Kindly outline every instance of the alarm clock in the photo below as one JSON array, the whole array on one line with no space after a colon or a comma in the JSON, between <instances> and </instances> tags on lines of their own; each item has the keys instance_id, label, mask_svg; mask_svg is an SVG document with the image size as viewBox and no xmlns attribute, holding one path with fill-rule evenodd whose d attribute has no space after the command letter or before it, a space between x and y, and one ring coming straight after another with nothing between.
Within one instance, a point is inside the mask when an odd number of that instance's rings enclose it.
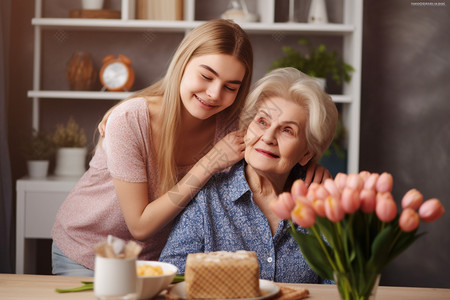
<instances>
[{"instance_id":1,"label":"alarm clock","mask_svg":"<svg viewBox=\"0 0 450 300\"><path fill-rule=\"evenodd\" d=\"M129 91L133 84L134 84L135 76L133 68L131 66L131 60L127 57L123 55L119 54L116 58L112 55L109 55L102 59L103 65L99 73L100 79L102 84L104 88L110 91Z\"/></svg>"}]
</instances>

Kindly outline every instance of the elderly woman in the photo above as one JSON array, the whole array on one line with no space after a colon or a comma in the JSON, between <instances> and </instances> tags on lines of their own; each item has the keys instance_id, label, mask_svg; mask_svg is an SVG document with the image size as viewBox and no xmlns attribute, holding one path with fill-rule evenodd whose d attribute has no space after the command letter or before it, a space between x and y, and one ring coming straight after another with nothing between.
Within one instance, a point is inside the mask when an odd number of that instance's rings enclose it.
<instances>
[{"instance_id":1,"label":"elderly woman","mask_svg":"<svg viewBox=\"0 0 450 300\"><path fill-rule=\"evenodd\" d=\"M309 268L296 243L287 230L289 226L287 221L279 219L269 208L269 203L284 191L289 191L294 180L304 177L304 168L308 163L317 161L330 144L335 132L338 112L330 97L317 84L315 80L293 68L275 69L257 82L248 97L241 123L242 128L247 128L245 139L246 147L244 160L235 164L230 170L218 174L211 178L179 217L159 260L175 264L183 274L188 253L200 252L248 250L257 252L260 269L260 278L280 282L320 283L322 279Z\"/></svg>"}]
</instances>

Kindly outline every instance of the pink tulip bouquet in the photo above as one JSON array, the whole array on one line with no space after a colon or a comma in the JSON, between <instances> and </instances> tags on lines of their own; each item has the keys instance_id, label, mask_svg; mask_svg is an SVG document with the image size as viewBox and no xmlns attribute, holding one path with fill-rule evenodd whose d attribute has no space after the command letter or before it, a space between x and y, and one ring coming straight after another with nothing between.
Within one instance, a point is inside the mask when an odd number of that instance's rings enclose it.
<instances>
[{"instance_id":1,"label":"pink tulip bouquet","mask_svg":"<svg viewBox=\"0 0 450 300\"><path fill-rule=\"evenodd\" d=\"M369 299L378 283L379 275L383 268L421 236L417 231L421 222L432 222L440 218L445 211L439 199L423 200L423 196L417 189L412 189L405 194L401 202L402 209L400 213L392 195L393 179L390 173L377 174L363 171L358 174L337 174L334 180L328 178L321 184L312 183L308 189L302 180L295 181L290 193L281 193L277 200L271 203L271 208L278 217L291 221L290 234L294 237L310 267L321 277L335 281L343 299ZM295 229L294 223L306 229L305 233Z\"/></svg>"}]
</instances>

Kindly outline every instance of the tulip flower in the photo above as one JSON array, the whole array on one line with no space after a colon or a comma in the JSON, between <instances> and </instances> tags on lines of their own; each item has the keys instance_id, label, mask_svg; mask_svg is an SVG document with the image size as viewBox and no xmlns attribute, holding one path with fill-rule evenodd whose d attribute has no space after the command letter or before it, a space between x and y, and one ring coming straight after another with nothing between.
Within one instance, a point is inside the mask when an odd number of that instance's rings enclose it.
<instances>
[{"instance_id":1,"label":"tulip flower","mask_svg":"<svg viewBox=\"0 0 450 300\"><path fill-rule=\"evenodd\" d=\"M379 174L377 173L371 173L369 177L365 180L364 187L364 189L373 190L375 191L376 189L376 184L379 177Z\"/></svg>"},{"instance_id":2,"label":"tulip flower","mask_svg":"<svg viewBox=\"0 0 450 300\"><path fill-rule=\"evenodd\" d=\"M401 204L403 209L410 208L416 210L419 208L423 201L423 195L416 189L411 189L403 196Z\"/></svg>"},{"instance_id":3,"label":"tulip flower","mask_svg":"<svg viewBox=\"0 0 450 300\"><path fill-rule=\"evenodd\" d=\"M425 222L431 222L435 221L441 217L444 214L445 210L441 203L438 199L434 198L426 201L421 205L418 212L419 214L420 219Z\"/></svg>"},{"instance_id":4,"label":"tulip flower","mask_svg":"<svg viewBox=\"0 0 450 300\"><path fill-rule=\"evenodd\" d=\"M348 175L344 173L337 173L334 180L338 189L342 191L345 188Z\"/></svg>"},{"instance_id":5,"label":"tulip flower","mask_svg":"<svg viewBox=\"0 0 450 300\"><path fill-rule=\"evenodd\" d=\"M325 204L324 202L326 216L329 220L333 222L337 222L341 221L344 217L345 213L340 202L335 198L331 196L330 196L325 199Z\"/></svg>"},{"instance_id":6,"label":"tulip flower","mask_svg":"<svg viewBox=\"0 0 450 300\"><path fill-rule=\"evenodd\" d=\"M322 184L320 184L316 182L313 182L309 185L308 190L315 190Z\"/></svg>"},{"instance_id":7,"label":"tulip flower","mask_svg":"<svg viewBox=\"0 0 450 300\"><path fill-rule=\"evenodd\" d=\"M308 202L312 204L315 199L317 198L316 193L316 191L317 190L309 188L307 193L306 198Z\"/></svg>"},{"instance_id":8,"label":"tulip flower","mask_svg":"<svg viewBox=\"0 0 450 300\"><path fill-rule=\"evenodd\" d=\"M377 199L375 211L377 216L381 221L385 222L389 222L393 220L396 217L397 213L397 208L396 203L392 200L385 198L381 198Z\"/></svg>"},{"instance_id":9,"label":"tulip flower","mask_svg":"<svg viewBox=\"0 0 450 300\"><path fill-rule=\"evenodd\" d=\"M301 201L296 201L296 204L291 214L291 217L294 222L300 226L306 228L310 227L314 225L316 219L315 214L313 208L306 203Z\"/></svg>"},{"instance_id":10,"label":"tulip flower","mask_svg":"<svg viewBox=\"0 0 450 300\"><path fill-rule=\"evenodd\" d=\"M375 211L376 203L376 194L374 190L370 189L363 189L359 195L361 203L360 206L361 210L365 213L371 213Z\"/></svg>"},{"instance_id":11,"label":"tulip flower","mask_svg":"<svg viewBox=\"0 0 450 300\"><path fill-rule=\"evenodd\" d=\"M414 230L419 226L420 220L418 213L413 209L411 208L405 208L400 215L399 222L399 227L405 232L410 232Z\"/></svg>"},{"instance_id":12,"label":"tulip flower","mask_svg":"<svg viewBox=\"0 0 450 300\"><path fill-rule=\"evenodd\" d=\"M340 291L352 287L352 297L359 299L368 299L376 279L386 265L423 234L418 232L421 221L430 222L437 220L444 214L444 208L439 200L434 198L423 202L423 195L413 188L403 196L401 203L403 210L399 212L392 193L393 183L393 176L386 172L379 174L362 171L352 174L338 173L334 179L325 179L322 184L312 183L306 192L302 183L292 188L292 194L280 195L277 203L270 206L279 217L291 219L289 232L294 238L311 268L323 271L323 277L335 281ZM345 271L349 276L344 283L331 276L337 271ZM293 222L309 230L296 230ZM361 274L369 274L361 280ZM296 206L292 209L293 202Z\"/></svg>"},{"instance_id":13,"label":"tulip flower","mask_svg":"<svg viewBox=\"0 0 450 300\"><path fill-rule=\"evenodd\" d=\"M387 192L391 192L393 187L393 178L391 174L386 172L383 172L379 177L376 183L376 189L377 191L382 193Z\"/></svg>"},{"instance_id":14,"label":"tulip flower","mask_svg":"<svg viewBox=\"0 0 450 300\"><path fill-rule=\"evenodd\" d=\"M330 194L326 188L322 185L320 185L315 192L317 198L324 199L326 199Z\"/></svg>"},{"instance_id":15,"label":"tulip flower","mask_svg":"<svg viewBox=\"0 0 450 300\"><path fill-rule=\"evenodd\" d=\"M294 197L294 198L298 196L306 196L308 189L305 182L304 181L299 179L299 180L294 181L294 182L291 188L291 192Z\"/></svg>"},{"instance_id":16,"label":"tulip flower","mask_svg":"<svg viewBox=\"0 0 450 300\"><path fill-rule=\"evenodd\" d=\"M394 201L394 199L391 193L389 192L382 193L380 192L376 194L376 202L382 201L383 200L387 200Z\"/></svg>"},{"instance_id":17,"label":"tulip flower","mask_svg":"<svg viewBox=\"0 0 450 300\"><path fill-rule=\"evenodd\" d=\"M371 174L370 172L363 170L364 171L360 171L359 175L363 180L364 182Z\"/></svg>"},{"instance_id":18,"label":"tulip flower","mask_svg":"<svg viewBox=\"0 0 450 300\"><path fill-rule=\"evenodd\" d=\"M295 203L290 193L285 192L279 195L277 200L274 200L270 202L269 206L274 213L281 219L289 219L291 216L291 212L295 205Z\"/></svg>"},{"instance_id":19,"label":"tulip flower","mask_svg":"<svg viewBox=\"0 0 450 300\"><path fill-rule=\"evenodd\" d=\"M324 201L323 199L316 198L312 203L312 207L317 215L321 217L325 217L326 215Z\"/></svg>"},{"instance_id":20,"label":"tulip flower","mask_svg":"<svg viewBox=\"0 0 450 300\"><path fill-rule=\"evenodd\" d=\"M362 189L364 185L364 180L358 175L360 174L350 173L347 178L346 187L359 191L362 190Z\"/></svg>"},{"instance_id":21,"label":"tulip flower","mask_svg":"<svg viewBox=\"0 0 450 300\"><path fill-rule=\"evenodd\" d=\"M343 190L341 200L342 207L345 212L350 214L355 212L355 211L359 209L360 205L360 195L358 190L347 187Z\"/></svg>"},{"instance_id":22,"label":"tulip flower","mask_svg":"<svg viewBox=\"0 0 450 300\"><path fill-rule=\"evenodd\" d=\"M329 178L326 178L323 184L325 188L328 192L331 195L337 198L341 197L340 196L340 192L334 180ZM326 197L322 198L323 199Z\"/></svg>"}]
</instances>

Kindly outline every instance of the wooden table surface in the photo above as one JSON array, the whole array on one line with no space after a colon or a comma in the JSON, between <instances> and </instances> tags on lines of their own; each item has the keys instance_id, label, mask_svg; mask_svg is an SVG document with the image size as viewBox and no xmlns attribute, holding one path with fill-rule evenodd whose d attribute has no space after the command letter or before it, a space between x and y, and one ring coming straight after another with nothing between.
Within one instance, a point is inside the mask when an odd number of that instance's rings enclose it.
<instances>
[{"instance_id":1,"label":"wooden table surface","mask_svg":"<svg viewBox=\"0 0 450 300\"><path fill-rule=\"evenodd\" d=\"M80 299L82 300L97 299L92 291L88 291L73 293L65 293L63 294L55 292L55 288L71 288L81 286L81 281L92 281L93 277L78 277L39 275L5 274L0 274L0 299L6 299L10 300L17 299L45 299L49 300L56 299ZM435 300L446 300L450 299L450 289L422 288L379 286L375 298L385 300L416 300L432 299ZM339 297L336 286L332 285L308 284L284 284L292 288L298 287L307 288L311 295L306 299L317 300L334 299L339 300ZM155 299L165 299L161 296Z\"/></svg>"}]
</instances>

